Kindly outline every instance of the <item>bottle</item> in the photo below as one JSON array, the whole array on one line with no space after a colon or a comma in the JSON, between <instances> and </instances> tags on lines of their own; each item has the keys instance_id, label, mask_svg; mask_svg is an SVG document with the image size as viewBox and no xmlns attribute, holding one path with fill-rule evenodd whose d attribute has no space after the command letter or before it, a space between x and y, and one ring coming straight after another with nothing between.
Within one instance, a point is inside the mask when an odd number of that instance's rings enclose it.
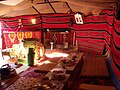
<instances>
[{"instance_id":1,"label":"bottle","mask_svg":"<svg viewBox=\"0 0 120 90\"><path fill-rule=\"evenodd\" d=\"M34 53L35 55L33 48L29 48L28 55L28 65L30 66L34 66Z\"/></svg>"}]
</instances>

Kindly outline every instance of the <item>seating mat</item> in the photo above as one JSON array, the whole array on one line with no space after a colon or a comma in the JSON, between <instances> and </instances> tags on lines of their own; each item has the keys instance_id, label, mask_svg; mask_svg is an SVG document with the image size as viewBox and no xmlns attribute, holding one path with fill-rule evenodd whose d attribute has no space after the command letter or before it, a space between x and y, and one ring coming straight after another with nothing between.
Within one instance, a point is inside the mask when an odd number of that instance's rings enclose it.
<instances>
[{"instance_id":1,"label":"seating mat","mask_svg":"<svg viewBox=\"0 0 120 90\"><path fill-rule=\"evenodd\" d=\"M106 86L98 85L86 84L82 84L80 85L78 90L116 90L115 87L111 86Z\"/></svg>"},{"instance_id":2,"label":"seating mat","mask_svg":"<svg viewBox=\"0 0 120 90\"><path fill-rule=\"evenodd\" d=\"M93 59L87 58L89 59L85 59L83 65L81 73L81 76L93 77L91 76L96 77L109 77L109 74L107 66L104 59L91 58Z\"/></svg>"}]
</instances>

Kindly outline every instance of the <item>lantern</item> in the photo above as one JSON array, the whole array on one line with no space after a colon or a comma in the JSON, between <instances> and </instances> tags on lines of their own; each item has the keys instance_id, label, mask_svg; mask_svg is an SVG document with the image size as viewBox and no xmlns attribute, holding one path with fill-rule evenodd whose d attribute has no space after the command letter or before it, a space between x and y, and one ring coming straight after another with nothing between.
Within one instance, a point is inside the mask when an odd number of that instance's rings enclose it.
<instances>
[{"instance_id":1,"label":"lantern","mask_svg":"<svg viewBox=\"0 0 120 90\"><path fill-rule=\"evenodd\" d=\"M83 22L81 14L76 13L74 16L75 18L76 23L79 24L83 24Z\"/></svg>"},{"instance_id":2,"label":"lantern","mask_svg":"<svg viewBox=\"0 0 120 90\"><path fill-rule=\"evenodd\" d=\"M36 24L36 19L34 18L32 19L31 20L32 24Z\"/></svg>"}]
</instances>

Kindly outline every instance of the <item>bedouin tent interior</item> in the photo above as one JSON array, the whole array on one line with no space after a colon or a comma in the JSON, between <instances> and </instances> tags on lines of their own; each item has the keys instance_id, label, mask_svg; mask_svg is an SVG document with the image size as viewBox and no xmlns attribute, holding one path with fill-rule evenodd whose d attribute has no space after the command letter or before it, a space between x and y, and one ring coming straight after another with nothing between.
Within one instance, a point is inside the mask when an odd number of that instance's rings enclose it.
<instances>
[{"instance_id":1,"label":"bedouin tent interior","mask_svg":"<svg viewBox=\"0 0 120 90\"><path fill-rule=\"evenodd\" d=\"M1 90L63 90L120 90L120 0L0 0L0 45L1 50L0 55L0 86ZM46 81L47 75L58 81L51 83L52 79L50 77L46 84L39 81ZM66 72L62 72L64 68ZM65 56L67 52L68 57ZM49 72L52 75L48 75ZM78 60L80 62L75 62ZM58 67L55 69L53 68Z\"/></svg>"}]
</instances>

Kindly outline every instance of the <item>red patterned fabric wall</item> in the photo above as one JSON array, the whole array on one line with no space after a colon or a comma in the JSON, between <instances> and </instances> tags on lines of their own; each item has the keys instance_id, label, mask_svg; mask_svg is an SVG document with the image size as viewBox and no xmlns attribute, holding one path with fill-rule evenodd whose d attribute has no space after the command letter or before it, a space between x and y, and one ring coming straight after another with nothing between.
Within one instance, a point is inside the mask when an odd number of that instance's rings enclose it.
<instances>
[{"instance_id":1,"label":"red patterned fabric wall","mask_svg":"<svg viewBox=\"0 0 120 90\"><path fill-rule=\"evenodd\" d=\"M115 72L119 79L120 80L120 41L120 21L116 20L114 16L115 15L115 11L113 10L103 10L99 16L93 16L92 14L85 16L82 13L84 23L82 24L76 24L74 18L74 13L68 14L52 14L27 16L21 16L13 18L3 18L1 19L3 26L2 30L3 30L4 35L4 39L7 44L11 42L9 38L9 41L6 41L10 34L9 32L15 32L15 35L17 35L17 32L32 32L34 31L39 32L40 36L37 36L41 38L41 33L43 28L69 28L72 30L69 37L70 43L71 44L73 44L74 31L75 33L75 37L78 42L78 46L82 51L87 50L91 48L93 48L93 52L96 54L102 54L104 47L105 46L110 50L113 56L113 62L112 64ZM37 19L36 24L31 24L31 18L35 18ZM16 43L19 42L19 38L15 40ZM12 34L11 36L13 36ZM25 37L25 34L24 35Z\"/></svg>"},{"instance_id":2,"label":"red patterned fabric wall","mask_svg":"<svg viewBox=\"0 0 120 90\"><path fill-rule=\"evenodd\" d=\"M10 48L14 45L12 44L19 44L23 39L28 38L39 38L37 39L41 38L41 31L36 31L38 32L13 32L7 33L3 33L4 43L6 44L4 44L6 48Z\"/></svg>"},{"instance_id":3,"label":"red patterned fabric wall","mask_svg":"<svg viewBox=\"0 0 120 90\"><path fill-rule=\"evenodd\" d=\"M74 24L73 27L76 33L76 40L78 40L78 47L79 47L81 51L86 51L86 52L90 51L95 54L102 54L104 49L105 49L105 47L110 50L111 33L111 29L110 29L112 25L113 21L113 17L114 16L110 15L114 13L114 11L104 10L104 12L103 10L99 16L93 16L92 14L87 16L84 16L84 23L85 24L81 25Z\"/></svg>"},{"instance_id":4,"label":"red patterned fabric wall","mask_svg":"<svg viewBox=\"0 0 120 90\"><path fill-rule=\"evenodd\" d=\"M45 14L47 15L42 15L42 21L43 25L42 23L44 29L45 28L69 28L70 26L69 22L70 24L70 18L73 17L72 15L68 14L47 14L49 15Z\"/></svg>"},{"instance_id":5,"label":"red patterned fabric wall","mask_svg":"<svg viewBox=\"0 0 120 90\"><path fill-rule=\"evenodd\" d=\"M33 15L35 16L30 15L32 16L21 16L10 18L3 18L1 19L2 25L2 31L3 35L2 33L3 43L3 49L8 48L10 48L14 45L12 44L17 44L21 42L21 40L25 39L26 38L41 38L41 31L42 33L41 28L41 24L40 20L41 21L39 17L39 15ZM32 18L36 18L37 20L36 19L36 24L32 24L31 20Z\"/></svg>"},{"instance_id":6,"label":"red patterned fabric wall","mask_svg":"<svg viewBox=\"0 0 120 90\"><path fill-rule=\"evenodd\" d=\"M120 21L119 21L114 18L114 21L112 33L111 46L111 53L113 58L112 59L112 64L114 71L120 81Z\"/></svg>"}]
</instances>

